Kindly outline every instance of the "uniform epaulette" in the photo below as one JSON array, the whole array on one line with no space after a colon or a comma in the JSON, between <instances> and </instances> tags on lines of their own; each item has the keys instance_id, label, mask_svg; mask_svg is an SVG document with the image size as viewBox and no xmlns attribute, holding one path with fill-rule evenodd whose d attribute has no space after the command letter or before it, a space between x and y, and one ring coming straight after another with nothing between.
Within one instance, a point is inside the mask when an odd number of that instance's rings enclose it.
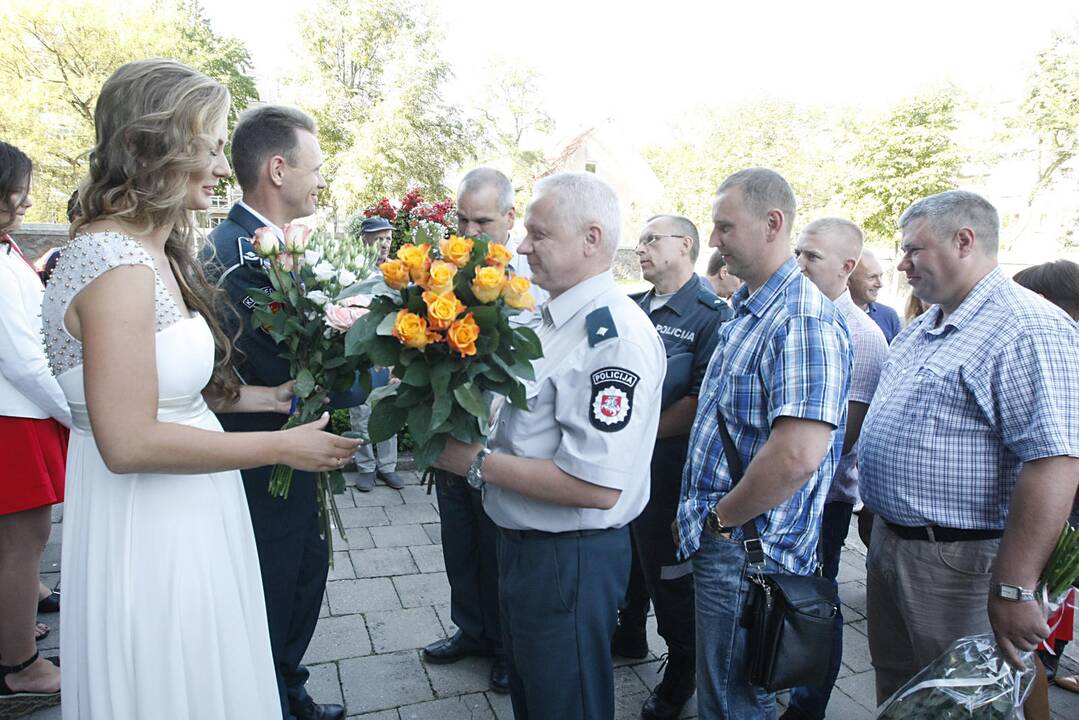
<instances>
[{"instance_id":1,"label":"uniform epaulette","mask_svg":"<svg viewBox=\"0 0 1079 720\"><path fill-rule=\"evenodd\" d=\"M604 341L618 336L618 332L611 313L609 307L606 306L595 309L586 316L586 326L588 334L588 339L590 347L594 346Z\"/></svg>"}]
</instances>

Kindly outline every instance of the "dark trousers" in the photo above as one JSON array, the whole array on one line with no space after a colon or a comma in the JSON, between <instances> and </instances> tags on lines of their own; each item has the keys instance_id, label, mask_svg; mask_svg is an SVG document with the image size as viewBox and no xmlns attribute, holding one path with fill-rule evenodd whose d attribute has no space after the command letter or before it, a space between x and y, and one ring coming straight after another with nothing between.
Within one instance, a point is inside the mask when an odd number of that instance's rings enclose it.
<instances>
[{"instance_id":1,"label":"dark trousers","mask_svg":"<svg viewBox=\"0 0 1079 720\"><path fill-rule=\"evenodd\" d=\"M436 477L436 491L440 516L442 545L447 577L451 590L450 614L454 623L467 638L478 643L489 643L496 652L501 644L498 601L497 528L484 511L480 491L472 489L462 477L440 472Z\"/></svg>"},{"instance_id":2,"label":"dark trousers","mask_svg":"<svg viewBox=\"0 0 1079 720\"><path fill-rule=\"evenodd\" d=\"M680 485L680 477L665 477L653 472L650 499L645 509L630 525L633 544L633 565L626 595L626 605L622 612L623 625L644 624L650 598L654 606L659 634L666 641L669 652L690 660L695 657L695 627L694 588L691 561L678 561L671 531L671 524L676 515Z\"/></svg>"},{"instance_id":3,"label":"dark trousers","mask_svg":"<svg viewBox=\"0 0 1079 720\"><path fill-rule=\"evenodd\" d=\"M853 507L851 503L835 501L826 503L822 517L822 524L818 548L818 556L822 566L823 575L831 580L836 587L842 547L849 530ZM843 620L841 606L835 617L836 629L828 681L824 687L803 687L793 688L790 692L789 707L795 708L811 720L824 720L828 702L841 665Z\"/></svg>"},{"instance_id":4,"label":"dark trousers","mask_svg":"<svg viewBox=\"0 0 1079 720\"><path fill-rule=\"evenodd\" d=\"M504 651L509 671L511 698L515 720L611 720L614 715L613 666L609 647L617 619L617 610L628 580L630 544L628 528L617 528L584 535L568 534L524 537L512 531L502 531L498 553Z\"/></svg>"},{"instance_id":5,"label":"dark trousers","mask_svg":"<svg viewBox=\"0 0 1079 720\"><path fill-rule=\"evenodd\" d=\"M296 472L288 498L271 498L267 489L271 468L257 468L242 472L260 561L272 653L276 672L283 718L289 720L313 702L304 686L310 674L301 663L316 626L328 576L328 551L326 541L320 537L319 517L313 476Z\"/></svg>"}]
</instances>

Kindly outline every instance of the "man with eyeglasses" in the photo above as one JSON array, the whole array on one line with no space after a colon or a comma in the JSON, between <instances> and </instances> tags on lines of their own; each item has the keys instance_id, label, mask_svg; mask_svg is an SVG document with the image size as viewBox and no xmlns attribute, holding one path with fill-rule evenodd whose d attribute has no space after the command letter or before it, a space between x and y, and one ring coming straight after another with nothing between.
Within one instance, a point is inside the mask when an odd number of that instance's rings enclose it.
<instances>
[{"instance_id":1,"label":"man with eyeglasses","mask_svg":"<svg viewBox=\"0 0 1079 720\"><path fill-rule=\"evenodd\" d=\"M695 646L694 591L691 561L678 561L669 531L677 510L683 468L700 385L715 347L719 325L733 315L728 305L703 284L693 268L701 247L697 229L689 219L674 215L656 215L643 228L636 250L644 278L654 287L632 297L652 321L663 342L667 358L667 369L663 384L662 409L651 464L651 495L645 510L631 524L633 559L626 607L621 610L611 651L616 654L639 658L647 655L645 624L649 599L654 603L659 632L666 642L668 651L664 676L642 707L641 718L676 718L695 690Z\"/></svg>"}]
</instances>

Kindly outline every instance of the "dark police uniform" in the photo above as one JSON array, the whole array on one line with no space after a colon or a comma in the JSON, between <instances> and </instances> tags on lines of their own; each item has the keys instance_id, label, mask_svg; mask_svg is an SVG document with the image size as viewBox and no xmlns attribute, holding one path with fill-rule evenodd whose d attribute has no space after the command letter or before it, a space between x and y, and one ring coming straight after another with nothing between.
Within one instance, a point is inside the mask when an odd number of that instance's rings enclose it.
<instances>
[{"instance_id":1,"label":"dark police uniform","mask_svg":"<svg viewBox=\"0 0 1079 720\"><path fill-rule=\"evenodd\" d=\"M545 305L539 333L545 356L535 363L536 380L526 383L527 409L500 404L489 445L495 453L550 460L568 474L590 483L621 491L615 506L608 510L564 506L542 501L488 483L483 490L484 509L500 530L498 556L503 646L510 675L511 697L516 720L603 720L614 715L613 669L609 645L629 572L630 542L627 524L641 512L648 499L648 468L653 445L640 439L656 436L666 358L653 326L637 305L619 290L610 271L582 281Z\"/></svg>"},{"instance_id":2,"label":"dark police uniform","mask_svg":"<svg viewBox=\"0 0 1079 720\"><path fill-rule=\"evenodd\" d=\"M273 498L267 490L272 465L242 471L261 567L272 650L284 719L303 711L312 701L304 686L310 674L301 662L315 629L328 574L327 542L321 537L314 473L295 471L288 498ZM228 218L209 234L217 257L204 256L208 274L228 295L229 303L236 312L221 312L223 324L230 335L239 327L234 366L243 384L275 386L290 380L288 361L280 357L280 348L267 333L251 328L252 303L248 290L270 288L270 281L249 240L257 229L268 225L239 204L232 206ZM274 413L237 413L218 416L225 431L279 431L288 417ZM356 389L334 397L330 407L350 407L363 401L362 393Z\"/></svg>"},{"instance_id":3,"label":"dark police uniform","mask_svg":"<svg viewBox=\"0 0 1079 720\"><path fill-rule=\"evenodd\" d=\"M672 657L680 657L692 666L695 652L694 593L690 562L678 562L671 534L671 525L676 515L689 438L688 430L684 435L656 439L651 464L651 494L647 506L631 525L634 553L634 562L626 605L619 618L623 625L644 627L650 597L654 603L659 634L664 638ZM664 345L668 363L663 392L663 410L686 396L696 396L717 342L719 325L733 316L732 309L694 274L663 306L651 310L654 290L630 296L651 318Z\"/></svg>"}]
</instances>

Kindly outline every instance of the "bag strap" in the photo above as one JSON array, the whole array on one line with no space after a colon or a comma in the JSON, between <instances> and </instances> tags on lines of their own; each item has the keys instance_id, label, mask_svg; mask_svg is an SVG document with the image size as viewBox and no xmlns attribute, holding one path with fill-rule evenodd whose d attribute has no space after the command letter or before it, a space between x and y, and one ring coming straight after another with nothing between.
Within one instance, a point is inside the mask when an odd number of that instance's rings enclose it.
<instances>
[{"instance_id":1,"label":"bag strap","mask_svg":"<svg viewBox=\"0 0 1079 720\"><path fill-rule=\"evenodd\" d=\"M732 481L732 489L742 479L743 469L740 456L728 430L725 419L721 414L719 425L725 452ZM756 524L756 518L752 518L743 525L744 545L750 565L761 565L766 561L762 543Z\"/></svg>"}]
</instances>

